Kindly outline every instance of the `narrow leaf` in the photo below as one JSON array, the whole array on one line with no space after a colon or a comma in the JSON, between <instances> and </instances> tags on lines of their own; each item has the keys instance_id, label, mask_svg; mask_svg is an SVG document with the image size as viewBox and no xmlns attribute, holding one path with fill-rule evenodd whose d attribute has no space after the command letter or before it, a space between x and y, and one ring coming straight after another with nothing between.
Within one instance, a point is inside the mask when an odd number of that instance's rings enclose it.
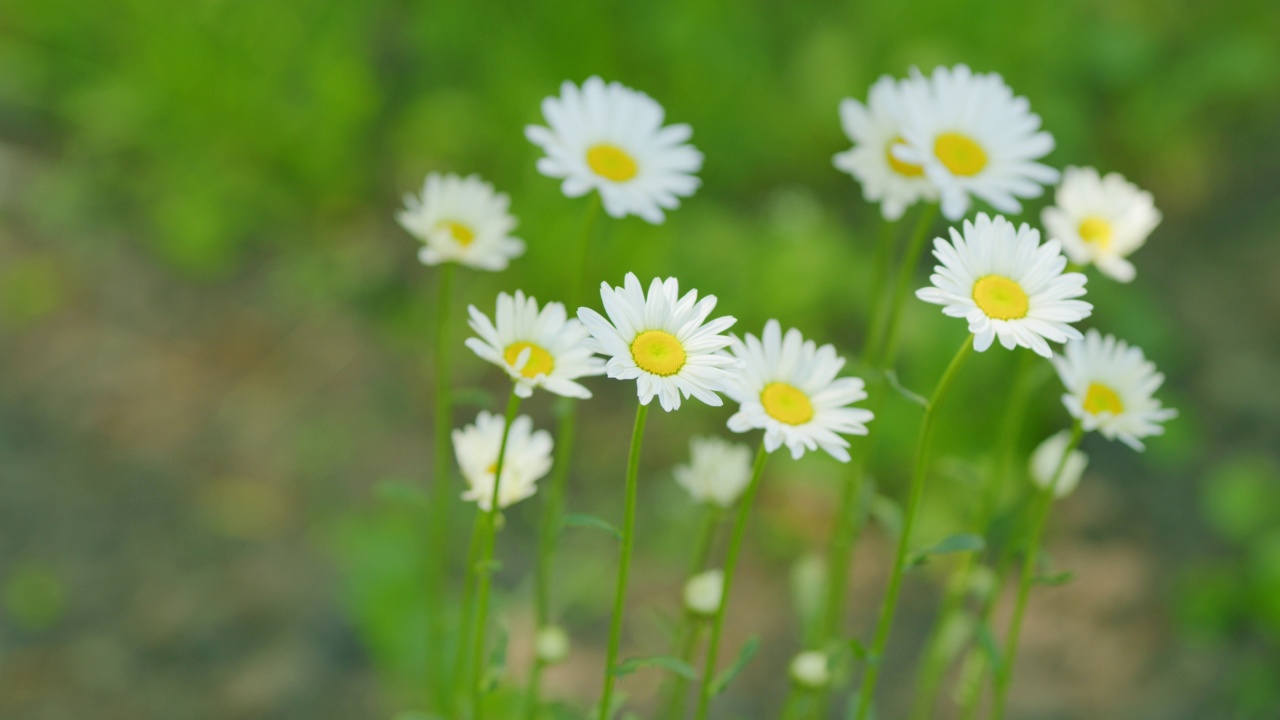
<instances>
[{"instance_id":1,"label":"narrow leaf","mask_svg":"<svg viewBox=\"0 0 1280 720\"><path fill-rule=\"evenodd\" d=\"M997 642L988 624L984 622L979 624L977 631L977 636L980 646L988 658L993 670L993 674L998 677L1002 673L1003 663L1002 654Z\"/></svg>"},{"instance_id":2,"label":"narrow leaf","mask_svg":"<svg viewBox=\"0 0 1280 720\"><path fill-rule=\"evenodd\" d=\"M697 674L692 666L680 659L670 656L646 656L630 658L615 666L612 672L613 676L622 676L630 674L644 667L659 667L689 680L697 679Z\"/></svg>"},{"instance_id":3,"label":"narrow leaf","mask_svg":"<svg viewBox=\"0 0 1280 720\"><path fill-rule=\"evenodd\" d=\"M929 404L928 400L923 396L908 389L900 383L895 370L889 369L885 371L885 376L892 388L909 401L922 407L927 409Z\"/></svg>"},{"instance_id":4,"label":"narrow leaf","mask_svg":"<svg viewBox=\"0 0 1280 720\"><path fill-rule=\"evenodd\" d=\"M713 696L721 693L728 685L746 666L759 650L760 642L758 637L752 636L744 645L732 664L713 681L711 688L711 692Z\"/></svg>"},{"instance_id":5,"label":"narrow leaf","mask_svg":"<svg viewBox=\"0 0 1280 720\"><path fill-rule=\"evenodd\" d=\"M619 540L622 538L622 533L613 525L597 517L583 513L574 513L564 516L563 521L564 525L568 527L586 527L601 530L609 533Z\"/></svg>"},{"instance_id":6,"label":"narrow leaf","mask_svg":"<svg viewBox=\"0 0 1280 720\"><path fill-rule=\"evenodd\" d=\"M481 388L472 387L455 390L453 394L453 404L458 408L474 407L485 409L497 406L497 401L493 394Z\"/></svg>"},{"instance_id":7,"label":"narrow leaf","mask_svg":"<svg viewBox=\"0 0 1280 720\"><path fill-rule=\"evenodd\" d=\"M1033 578L1032 582L1036 584L1055 586L1060 586L1070 583L1074 577L1074 571L1064 571L1058 573L1047 575L1039 575Z\"/></svg>"},{"instance_id":8,"label":"narrow leaf","mask_svg":"<svg viewBox=\"0 0 1280 720\"><path fill-rule=\"evenodd\" d=\"M873 500L870 507L870 515L893 536L900 536L902 525L902 512L899 506L893 500L882 495L877 495Z\"/></svg>"},{"instance_id":9,"label":"narrow leaf","mask_svg":"<svg viewBox=\"0 0 1280 720\"><path fill-rule=\"evenodd\" d=\"M981 552L985 547L985 541L981 536L971 533L959 533L947 537L935 544L917 552L909 564L914 567L925 563L930 556L963 552Z\"/></svg>"},{"instance_id":10,"label":"narrow leaf","mask_svg":"<svg viewBox=\"0 0 1280 720\"><path fill-rule=\"evenodd\" d=\"M430 502L426 493L422 488L399 481L385 480L377 484L375 490L375 497L379 500L386 502L397 503L421 507L427 506Z\"/></svg>"}]
</instances>

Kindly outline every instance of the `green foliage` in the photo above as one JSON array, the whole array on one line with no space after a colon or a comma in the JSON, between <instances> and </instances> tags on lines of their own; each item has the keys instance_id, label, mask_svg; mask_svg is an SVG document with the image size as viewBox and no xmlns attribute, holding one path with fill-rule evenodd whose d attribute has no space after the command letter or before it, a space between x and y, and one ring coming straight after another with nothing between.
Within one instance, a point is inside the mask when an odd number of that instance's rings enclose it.
<instances>
[{"instance_id":1,"label":"green foliage","mask_svg":"<svg viewBox=\"0 0 1280 720\"><path fill-rule=\"evenodd\" d=\"M5 610L17 626L34 631L45 630L53 626L64 614L66 603L66 588L64 582L51 567L44 563L35 561L27 561L13 567L3 578L3 597Z\"/></svg>"},{"instance_id":2,"label":"green foliage","mask_svg":"<svg viewBox=\"0 0 1280 720\"><path fill-rule=\"evenodd\" d=\"M697 679L697 671L686 662L676 657L662 655L628 658L613 668L612 673L616 676L623 676L631 674L642 668L649 667L660 668L684 678L691 680Z\"/></svg>"}]
</instances>

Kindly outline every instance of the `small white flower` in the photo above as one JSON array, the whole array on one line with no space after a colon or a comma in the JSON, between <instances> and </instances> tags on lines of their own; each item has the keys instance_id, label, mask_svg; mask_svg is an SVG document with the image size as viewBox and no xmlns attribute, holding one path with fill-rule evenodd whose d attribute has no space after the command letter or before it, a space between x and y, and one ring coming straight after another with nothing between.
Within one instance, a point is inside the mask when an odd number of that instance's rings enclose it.
<instances>
[{"instance_id":1,"label":"small white flower","mask_svg":"<svg viewBox=\"0 0 1280 720\"><path fill-rule=\"evenodd\" d=\"M1030 459L1030 476L1034 484L1042 489L1050 488L1070 439L1070 433L1063 431L1049 437L1036 448ZM1057 483L1053 486L1055 497L1061 498L1071 493L1077 486L1086 468L1088 461L1086 454L1075 448L1068 456L1057 479Z\"/></svg>"},{"instance_id":2,"label":"small white flower","mask_svg":"<svg viewBox=\"0 0 1280 720\"><path fill-rule=\"evenodd\" d=\"M1042 195L1043 185L1057 182L1058 171L1035 161L1049 153L1055 147L1052 135L1040 130L1041 118L1032 112L1025 97L1016 97L998 73L974 74L966 65L951 68L937 67L928 79L913 67L912 78L920 82L901 85L902 135L905 144L893 146L893 154L898 161L922 167L939 192L944 216L954 221L967 214L973 196L985 201L1001 212L1020 213L1021 205L1016 198L1033 198Z\"/></svg>"},{"instance_id":3,"label":"small white flower","mask_svg":"<svg viewBox=\"0 0 1280 720\"><path fill-rule=\"evenodd\" d=\"M634 214L655 225L664 221L663 209L678 208L679 198L692 195L701 182L694 174L702 167L703 155L687 142L693 133L688 124L662 125L665 111L652 97L614 82L606 84L600 77L590 77L580 88L567 81L562 84L560 97L546 97L541 105L548 127L532 125L525 127L526 137L546 151L536 166L544 176L563 179L562 190L567 197L578 197L598 189L606 212L615 218Z\"/></svg>"},{"instance_id":4,"label":"small white flower","mask_svg":"<svg viewBox=\"0 0 1280 720\"><path fill-rule=\"evenodd\" d=\"M827 654L817 651L805 651L795 656L789 665L789 673L794 682L804 688L813 690L820 689L826 686L830 679Z\"/></svg>"},{"instance_id":5,"label":"small white flower","mask_svg":"<svg viewBox=\"0 0 1280 720\"><path fill-rule=\"evenodd\" d=\"M676 278L654 279L646 295L636 276L628 272L622 288L601 284L601 297L608 319L590 308L580 308L577 314L594 338L593 349L608 357L605 367L608 377L623 380L636 380L639 402L646 406L657 396L664 411L671 411L680 408L681 397L695 397L708 405L721 406L723 401L717 394L730 378L729 368L737 367L739 362L718 352L730 343L730 338L721 334L735 323L735 318L726 316L706 321L717 301L713 295L699 301L695 290L680 297Z\"/></svg>"},{"instance_id":6,"label":"small white flower","mask_svg":"<svg viewBox=\"0 0 1280 720\"><path fill-rule=\"evenodd\" d=\"M405 197L406 208L397 213L397 219L403 228L424 244L419 253L420 262L430 265L453 261L481 270L500 271L507 267L509 260L522 255L525 249L523 241L508 234L516 227L516 219L508 213L509 199L505 193L496 193L491 185L474 175L463 178L453 174L443 175L433 173L427 176L420 197L410 194Z\"/></svg>"},{"instance_id":7,"label":"small white flower","mask_svg":"<svg viewBox=\"0 0 1280 720\"><path fill-rule=\"evenodd\" d=\"M517 290L514 297L501 292L498 296L494 323L474 306L468 308L470 316L469 325L479 337L466 339L466 345L482 358L504 369L515 382L515 393L521 397L529 397L535 387L542 387L558 395L580 398L591 398L591 393L574 379L603 374L603 363L586 344L590 334L579 320L567 319L564 305L550 301L539 311L536 299Z\"/></svg>"},{"instance_id":8,"label":"small white flower","mask_svg":"<svg viewBox=\"0 0 1280 720\"><path fill-rule=\"evenodd\" d=\"M1042 218L1047 234L1062 241L1064 250L1073 262L1079 265L1094 263L1102 273L1120 282L1130 282L1136 275L1133 265L1125 258L1145 243L1146 239L1162 219L1149 192L1143 191L1114 171L1101 178L1096 169L1068 167L1065 171L1063 181L1056 190L1055 205L1043 209Z\"/></svg>"},{"instance_id":9,"label":"small white flower","mask_svg":"<svg viewBox=\"0 0 1280 720\"><path fill-rule=\"evenodd\" d=\"M677 466L674 470L675 479L698 503L712 503L724 508L732 506L745 490L750 480L752 459L751 451L747 446L714 437L692 438L690 443L691 459L689 465Z\"/></svg>"},{"instance_id":10,"label":"small white flower","mask_svg":"<svg viewBox=\"0 0 1280 720\"><path fill-rule=\"evenodd\" d=\"M875 417L871 411L847 406L867 397L862 379L854 377L836 378L845 362L830 344L819 347L812 341L806 341L797 329L788 330L784 338L778 320L769 320L760 339L748 333L743 341L735 337L729 351L745 364L726 388L726 393L741 406L728 421L728 428L736 433L763 428L765 449L771 453L785 443L794 458L800 458L806 451L820 448L842 462L849 462L848 443L840 434L866 435L868 431L866 424Z\"/></svg>"},{"instance_id":11,"label":"small white flower","mask_svg":"<svg viewBox=\"0 0 1280 720\"><path fill-rule=\"evenodd\" d=\"M1085 294L1086 277L1080 273L1063 273L1067 262L1055 239L1041 245L1039 232L1024 224L1016 227L1000 215L992 219L980 212L974 222L963 222L963 235L954 228L950 229L951 243L937 237L933 254L941 263L930 278L932 286L916 291L919 299L943 306L944 315L966 319L974 338L974 350L984 352L997 337L1005 348L1026 347L1047 358L1052 354L1046 340L1060 343L1082 336L1071 324L1091 315L1092 304L1077 299Z\"/></svg>"},{"instance_id":12,"label":"small white flower","mask_svg":"<svg viewBox=\"0 0 1280 720\"><path fill-rule=\"evenodd\" d=\"M833 161L836 168L852 175L861 183L864 197L868 202L879 202L885 220L898 220L907 207L921 200L937 201L938 191L920 165L904 162L894 157L893 148L903 144L901 98L903 86L925 82L919 77L899 81L883 75L871 88L866 106L851 98L843 100L839 109L841 124L845 133L854 144L851 149L835 155Z\"/></svg>"},{"instance_id":13,"label":"small white flower","mask_svg":"<svg viewBox=\"0 0 1280 720\"><path fill-rule=\"evenodd\" d=\"M541 628L536 635L535 644L536 657L545 664L555 664L561 662L568 656L570 644L568 635L561 627L552 625Z\"/></svg>"},{"instance_id":14,"label":"small white flower","mask_svg":"<svg viewBox=\"0 0 1280 720\"><path fill-rule=\"evenodd\" d=\"M490 512L496 469L505 421L502 416L481 411L474 424L453 431L452 436L455 452L462 474L469 487L462 495L463 500L475 501L484 512ZM498 498L498 508L504 508L534 495L536 481L546 475L552 465L552 440L550 434L541 430L534 432L532 420L527 416L516 416L511 426L503 461L502 478Z\"/></svg>"},{"instance_id":15,"label":"small white flower","mask_svg":"<svg viewBox=\"0 0 1280 720\"><path fill-rule=\"evenodd\" d=\"M688 580L684 588L683 599L686 610L692 614L704 617L714 616L718 611L722 601L724 578L722 570L718 569L712 569L695 575Z\"/></svg>"},{"instance_id":16,"label":"small white flower","mask_svg":"<svg viewBox=\"0 0 1280 720\"><path fill-rule=\"evenodd\" d=\"M1063 356L1053 358L1054 364L1067 392L1062 398L1070 414L1081 422L1086 431L1097 431L1110 440L1118 439L1137 450L1144 450L1141 438L1164 433L1161 423L1177 416L1176 411L1162 406L1153 394L1164 382L1164 377L1139 349L1108 335L1104 338L1097 330L1090 330L1084 338L1067 344Z\"/></svg>"}]
</instances>

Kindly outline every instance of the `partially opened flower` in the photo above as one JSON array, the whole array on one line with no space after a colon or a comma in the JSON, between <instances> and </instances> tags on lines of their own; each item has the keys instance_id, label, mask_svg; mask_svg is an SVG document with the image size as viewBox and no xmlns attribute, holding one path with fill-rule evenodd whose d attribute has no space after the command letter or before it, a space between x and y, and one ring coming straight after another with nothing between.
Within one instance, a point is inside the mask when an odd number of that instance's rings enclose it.
<instances>
[{"instance_id":1,"label":"partially opened flower","mask_svg":"<svg viewBox=\"0 0 1280 720\"><path fill-rule=\"evenodd\" d=\"M734 504L745 490L749 481L751 472L751 451L747 446L713 437L691 439L691 460L689 465L677 466L674 470L675 479L697 502L714 504L726 508Z\"/></svg>"},{"instance_id":2,"label":"partially opened flower","mask_svg":"<svg viewBox=\"0 0 1280 720\"><path fill-rule=\"evenodd\" d=\"M474 424L453 431L452 435L455 452L462 473L469 487L462 495L463 500L475 501L483 511L491 512L495 477L505 421L501 416L481 411ZM537 480L546 475L552 464L552 438L545 430L534 431L531 418L522 415L515 418L511 426L504 455L501 484L498 490L498 508L505 508L534 494Z\"/></svg>"},{"instance_id":3,"label":"partially opened flower","mask_svg":"<svg viewBox=\"0 0 1280 720\"><path fill-rule=\"evenodd\" d=\"M628 272L622 288L601 284L601 296L608 319L590 308L579 308L578 315L594 338L593 349L608 357L605 367L608 376L615 379L636 380L639 402L647 406L656 396L665 411L679 409L682 398L695 397L708 405L719 406L724 402L717 394L729 378L729 369L739 365L738 361L719 353L731 340L723 334L736 320L728 316L707 320L716 303L714 295L698 299L696 290L680 296L676 278L653 280L646 294L636 276Z\"/></svg>"},{"instance_id":4,"label":"partially opened flower","mask_svg":"<svg viewBox=\"0 0 1280 720\"><path fill-rule=\"evenodd\" d=\"M1073 448L1063 463L1063 456L1071 442L1070 433L1062 431L1044 440L1034 451L1030 459L1029 471L1033 483L1041 489L1053 489L1055 497L1061 498L1071 493L1077 486L1087 466L1088 459L1084 452Z\"/></svg>"},{"instance_id":5,"label":"partially opened flower","mask_svg":"<svg viewBox=\"0 0 1280 720\"><path fill-rule=\"evenodd\" d=\"M895 147L903 144L901 98L903 86L926 82L919 77L899 81L883 75L871 88L866 105L849 98L842 101L839 110L842 129L855 146L834 156L835 167L854 176L862 186L864 198L870 202L880 202L882 215L888 220L899 220L907 207L920 200L937 201L937 189L925 173L922 166L899 160L892 152Z\"/></svg>"},{"instance_id":6,"label":"partially opened flower","mask_svg":"<svg viewBox=\"0 0 1280 720\"><path fill-rule=\"evenodd\" d=\"M1044 185L1057 181L1058 171L1037 161L1054 149L1054 139L1049 133L1040 130L1041 117L1031 112L1028 100L1015 96L998 73L975 74L964 64L953 68L937 67L927 79L914 68L911 77L919 82L901 85L902 135L905 143L892 149L895 158L904 163L921 167L940 193L943 214L952 221L965 216L971 205L971 196L985 201L1002 212L1021 213L1019 198L1040 197Z\"/></svg>"},{"instance_id":7,"label":"partially opened flower","mask_svg":"<svg viewBox=\"0 0 1280 720\"><path fill-rule=\"evenodd\" d=\"M505 293L498 294L494 323L474 306L468 308L470 316L469 325L479 337L466 339L466 345L482 358L504 369L515 382L515 393L521 397L529 397L535 387L542 387L556 394L569 397L590 398L592 393L574 380L581 377L603 374L603 363L586 343L590 335L580 321L567 318L565 308L561 303L549 302L540 311L536 299L518 290L513 297Z\"/></svg>"},{"instance_id":8,"label":"partially opened flower","mask_svg":"<svg viewBox=\"0 0 1280 720\"><path fill-rule=\"evenodd\" d=\"M474 175L463 178L453 174L443 175L432 173L426 179L420 195L405 195L406 207L396 215L402 227L424 244L419 253L421 263L432 265L453 261L481 270L498 271L506 268L510 260L523 254L525 247L523 241L509 235L516 225L516 219L508 213L509 199L506 194L495 192L492 186Z\"/></svg>"},{"instance_id":9,"label":"partially opened flower","mask_svg":"<svg viewBox=\"0 0 1280 720\"><path fill-rule=\"evenodd\" d=\"M916 291L919 299L942 306L945 315L966 319L974 338L974 350L985 351L997 337L1005 348L1026 347L1047 358L1052 354L1047 341L1059 342L1082 337L1071 324L1091 315L1092 304L1077 299L1085 294L1086 277L1080 273L1064 273L1066 262L1055 239L1041 245L1039 232L1024 224L1017 227L1001 216L991 218L980 212L974 222L964 221L962 233L950 228L951 241L935 238L933 255L941 262L930 279L933 285Z\"/></svg>"},{"instance_id":10,"label":"partially opened flower","mask_svg":"<svg viewBox=\"0 0 1280 720\"><path fill-rule=\"evenodd\" d=\"M763 428L765 450L772 452L785 444L796 459L806 451L820 448L842 462L849 462L848 443L840 434L866 435L868 431L866 424L875 417L870 410L848 406L867 397L862 379L854 377L836 378L845 362L830 344L818 347L815 342L805 340L797 329L789 329L784 336L776 319L765 324L762 339L748 333L743 340L734 338L729 351L745 363L725 392L741 406L728 422L728 427L737 433Z\"/></svg>"},{"instance_id":11,"label":"partially opened flower","mask_svg":"<svg viewBox=\"0 0 1280 720\"><path fill-rule=\"evenodd\" d=\"M1153 394L1164 382L1164 377L1137 347L1133 347L1111 335L1103 336L1096 330L1091 330L1081 339L1067 344L1061 357L1054 357L1054 364L1067 392L1062 399L1070 414L1079 420L1086 431L1097 431L1110 440L1118 439L1137 450L1143 450L1142 438L1163 433L1161 423L1177 416L1176 411L1162 406Z\"/></svg>"},{"instance_id":12,"label":"partially opened flower","mask_svg":"<svg viewBox=\"0 0 1280 720\"><path fill-rule=\"evenodd\" d=\"M1075 264L1084 265L1093 262L1103 274L1121 282L1130 282L1136 274L1133 265L1125 258L1145 243L1146 239L1161 221L1162 215L1155 207L1152 195L1126 180L1118 173L1110 173L1103 177L1093 168L1070 168L1066 169L1063 180L1056 191L1055 205L1044 209L1042 218L1047 234L1061 241L1066 253Z\"/></svg>"},{"instance_id":13,"label":"partially opened flower","mask_svg":"<svg viewBox=\"0 0 1280 720\"><path fill-rule=\"evenodd\" d=\"M634 214L655 225L664 221L663 209L673 209L679 206L679 198L692 195L701 182L694 174L702 167L703 155L687 142L693 133L688 124L663 125L664 109L649 96L615 82L606 84L600 77L591 77L579 88L569 81L562 83L560 96L543 99L542 108L548 127L527 125L525 135L547 153L536 165L543 175L563 179L562 190L566 196L577 197L598 190L607 213L615 218Z\"/></svg>"}]
</instances>

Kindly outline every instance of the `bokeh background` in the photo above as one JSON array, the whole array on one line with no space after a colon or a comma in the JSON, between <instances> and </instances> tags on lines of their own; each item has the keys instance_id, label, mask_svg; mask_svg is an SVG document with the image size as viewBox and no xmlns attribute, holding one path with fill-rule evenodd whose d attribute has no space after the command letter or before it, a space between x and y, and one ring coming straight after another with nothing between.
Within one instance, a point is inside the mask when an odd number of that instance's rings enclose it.
<instances>
[{"instance_id":1,"label":"bokeh background","mask_svg":"<svg viewBox=\"0 0 1280 720\"><path fill-rule=\"evenodd\" d=\"M536 149L521 134L562 80L599 74L653 94L706 155L702 189L657 228L635 219L601 222L590 255L592 281L673 274L719 299L746 332L773 316L855 353L864 330L875 211L830 161L846 144L835 113L841 97L862 97L878 75L959 62L1000 74L1031 102L1059 143L1048 162L1118 171L1153 192L1166 220L1135 258L1139 278L1127 287L1092 277L1093 325L1139 343L1170 377L1162 396L1182 413L1142 456L1090 437L1091 468L1079 492L1057 507L1049 539L1053 563L1076 578L1033 597L1013 701L1015 718L1274 718L1280 716L1280 314L1280 141L1280 4L1265 0L1197 4L1142 0L1072 3L710 3L663 0L641 3L328 2L7 0L0 8L0 717L21 720L80 718L381 718L415 707L421 663L421 509L404 489L429 483L434 271L417 264L415 242L394 224L393 212L429 171L477 172L510 194L529 253L503 275L463 274L457 297L487 309L500 288L557 299L566 281L563 259L587 207L535 172ZM792 566L826 539L841 468L830 460L777 460L769 468L725 653L758 634L763 650L722 702L725 716L776 717L798 628L790 591ZM726 411L695 407L651 419L642 472L642 514L625 654L665 652L694 515L669 475L693 434L720 430ZM985 461L1015 358L997 349L971 361L945 415L921 541L962 526L976 468ZM614 549L584 528L565 533L555 595L576 653L546 676L550 695L584 703L595 697ZM586 417L569 508L617 518L632 390L599 380ZM509 512L499 601L515 678L529 659L529 549L538 500ZM896 717L911 699L911 666L935 609L945 561L911 575L886 675L883 715ZM964 333L960 325L916 301L908 305L899 375L906 386L927 391ZM918 411L895 396L875 425L880 492L898 497ZM849 620L865 636L880 596L891 540L873 522L858 551ZM461 422L501 402L504 380L462 349L461 315L454 317ZM1067 421L1047 372L1018 438L1023 451ZM659 679L645 670L622 683L642 709ZM542 427L553 425L553 404L541 397L527 406Z\"/></svg>"}]
</instances>

